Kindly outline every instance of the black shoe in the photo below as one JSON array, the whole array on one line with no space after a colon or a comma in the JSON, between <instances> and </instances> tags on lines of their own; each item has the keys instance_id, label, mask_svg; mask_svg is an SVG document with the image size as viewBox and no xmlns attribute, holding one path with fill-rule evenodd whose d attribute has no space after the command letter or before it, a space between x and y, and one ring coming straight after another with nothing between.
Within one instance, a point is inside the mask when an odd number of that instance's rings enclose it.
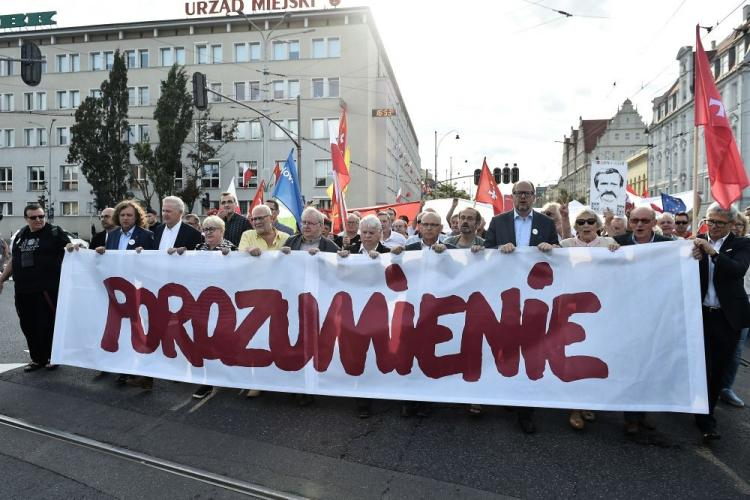
<instances>
[{"instance_id":1,"label":"black shoe","mask_svg":"<svg viewBox=\"0 0 750 500\"><path fill-rule=\"evenodd\" d=\"M193 393L192 397L196 399L202 399L204 398L213 392L213 386L207 385L202 385Z\"/></svg>"},{"instance_id":2,"label":"black shoe","mask_svg":"<svg viewBox=\"0 0 750 500\"><path fill-rule=\"evenodd\" d=\"M146 391L151 391L153 388L153 378L151 377L137 376L139 377L134 377L127 380L126 384L130 386L140 388Z\"/></svg>"},{"instance_id":3,"label":"black shoe","mask_svg":"<svg viewBox=\"0 0 750 500\"><path fill-rule=\"evenodd\" d=\"M55 370L60 366L56 364L47 363L45 366L45 369L50 371Z\"/></svg>"},{"instance_id":4,"label":"black shoe","mask_svg":"<svg viewBox=\"0 0 750 500\"><path fill-rule=\"evenodd\" d=\"M24 366L23 370L25 371L23 372L31 372L36 371L44 367L44 365L40 363L32 362Z\"/></svg>"},{"instance_id":5,"label":"black shoe","mask_svg":"<svg viewBox=\"0 0 750 500\"><path fill-rule=\"evenodd\" d=\"M536 427L533 421L531 416L526 414L518 414L518 423L522 430L526 434L532 434L536 432Z\"/></svg>"},{"instance_id":6,"label":"black shoe","mask_svg":"<svg viewBox=\"0 0 750 500\"><path fill-rule=\"evenodd\" d=\"M703 440L706 441L712 441L720 439L721 437L720 433L715 429L710 429L703 432Z\"/></svg>"}]
</instances>

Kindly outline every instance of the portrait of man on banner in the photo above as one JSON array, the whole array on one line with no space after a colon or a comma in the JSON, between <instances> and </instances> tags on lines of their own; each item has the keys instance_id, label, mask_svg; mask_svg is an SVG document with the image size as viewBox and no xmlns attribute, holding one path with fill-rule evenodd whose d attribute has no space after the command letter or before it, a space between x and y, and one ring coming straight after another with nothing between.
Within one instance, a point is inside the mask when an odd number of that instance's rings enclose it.
<instances>
[{"instance_id":1,"label":"portrait of man on banner","mask_svg":"<svg viewBox=\"0 0 750 500\"><path fill-rule=\"evenodd\" d=\"M627 166L625 162L602 161L597 160L591 166L590 205L596 213L602 213L607 209L611 210L615 215L625 215L626 191L625 180L627 176Z\"/></svg>"}]
</instances>

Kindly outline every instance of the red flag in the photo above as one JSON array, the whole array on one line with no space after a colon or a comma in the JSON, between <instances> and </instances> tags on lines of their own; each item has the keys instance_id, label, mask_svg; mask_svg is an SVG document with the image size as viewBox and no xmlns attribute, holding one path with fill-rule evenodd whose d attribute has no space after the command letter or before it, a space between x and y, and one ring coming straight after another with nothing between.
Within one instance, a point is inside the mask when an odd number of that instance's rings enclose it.
<instances>
[{"instance_id":1,"label":"red flag","mask_svg":"<svg viewBox=\"0 0 750 500\"><path fill-rule=\"evenodd\" d=\"M483 164L479 182L475 198L476 201L491 204L493 205L494 213L495 215L505 212L504 204L504 198L497 185L484 158Z\"/></svg>"},{"instance_id":2,"label":"red flag","mask_svg":"<svg viewBox=\"0 0 750 500\"><path fill-rule=\"evenodd\" d=\"M250 219L251 217L252 211L255 207L260 205L264 203L264 199L265 181L262 179L258 187L255 195L252 201L248 207L247 218Z\"/></svg>"},{"instance_id":3,"label":"red flag","mask_svg":"<svg viewBox=\"0 0 750 500\"><path fill-rule=\"evenodd\" d=\"M742 190L750 184L732 132L720 94L717 89L710 69L709 62L702 45L699 34L700 28L696 25L695 82L695 126L704 125L705 148L712 196L725 209L742 196Z\"/></svg>"},{"instance_id":4,"label":"red flag","mask_svg":"<svg viewBox=\"0 0 750 500\"><path fill-rule=\"evenodd\" d=\"M277 162L273 171L274 179L274 184L276 184L280 175L281 175L281 169L279 163Z\"/></svg>"},{"instance_id":5,"label":"red flag","mask_svg":"<svg viewBox=\"0 0 750 500\"><path fill-rule=\"evenodd\" d=\"M246 190L247 189L252 178L253 177L254 177L256 173L255 169L251 169L250 167L244 165L243 170L243 186Z\"/></svg>"}]
</instances>

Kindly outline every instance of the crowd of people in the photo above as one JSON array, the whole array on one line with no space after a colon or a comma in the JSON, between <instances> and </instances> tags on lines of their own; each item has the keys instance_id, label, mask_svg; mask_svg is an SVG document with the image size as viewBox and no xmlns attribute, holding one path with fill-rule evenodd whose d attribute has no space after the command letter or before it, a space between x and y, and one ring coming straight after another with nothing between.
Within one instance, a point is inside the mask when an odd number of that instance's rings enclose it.
<instances>
[{"instance_id":1,"label":"crowd of people","mask_svg":"<svg viewBox=\"0 0 750 500\"><path fill-rule=\"evenodd\" d=\"M605 213L603 218L591 209L583 208L571 220L567 204L548 203L539 211L534 210L535 188L531 182L521 180L512 186L513 209L485 221L478 210L468 206L455 213L459 202L455 200L445 220L451 231L443 231L444 221L435 210L425 209L412 221L390 209L362 217L357 212L348 213L343 232L333 235L329 218L312 206L303 209L298 231L279 222L279 205L274 199L253 208L249 218L238 213L236 196L223 192L218 213L202 220L194 214L185 214L185 205L179 197L169 196L162 200L161 224L137 202L128 199L100 212L102 231L93 236L90 248L100 254L110 251L132 251L153 250L181 255L188 251L246 252L256 257L267 251L337 253L341 259L359 253L374 259L383 254L422 250L440 253L448 249L469 249L473 252L496 250L510 254L518 247L533 246L545 253L568 247L604 247L615 253L621 246L689 239L693 241L693 257L699 260L709 414L694 416L697 426L706 441L720 438L713 409L720 399L738 408L745 404L732 388L750 325L750 278L746 275L750 264L750 240L746 236L748 218L733 207L726 209L716 203L709 205L703 221L708 231L700 236L690 233L689 213L658 214L650 207L635 207L625 217ZM55 369L50 360L61 263L65 252L78 250L62 229L46 222L42 207L32 204L23 211L27 225L14 236L11 260L0 275L0 294L7 279L15 279L15 302L21 328L27 340L31 361L23 370ZM624 413L624 432L632 436L654 427L643 412ZM568 414L571 427L579 431L597 417L591 410L577 409ZM528 434L536 431L533 408L516 408L519 427ZM407 402L402 405L402 416L427 416L429 403ZM118 375L117 383L153 389L153 378ZM371 401L357 398L357 413L362 419L370 416ZM202 400L216 389L206 385L198 387L192 396ZM296 395L299 405L308 405L314 400L310 395ZM466 410L474 416L483 413L480 405L469 405ZM260 397L259 390L248 388L247 397Z\"/></svg>"}]
</instances>

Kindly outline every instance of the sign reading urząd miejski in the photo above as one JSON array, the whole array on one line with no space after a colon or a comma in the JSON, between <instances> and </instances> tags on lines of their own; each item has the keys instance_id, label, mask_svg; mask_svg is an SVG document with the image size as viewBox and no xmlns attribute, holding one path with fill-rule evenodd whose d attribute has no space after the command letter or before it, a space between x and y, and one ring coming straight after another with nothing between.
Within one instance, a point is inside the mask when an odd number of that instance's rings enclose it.
<instances>
[{"instance_id":1,"label":"sign reading urz\u0105d miejski","mask_svg":"<svg viewBox=\"0 0 750 500\"><path fill-rule=\"evenodd\" d=\"M185 14L189 16L199 15L222 14L228 14L232 12L253 12L276 11L283 11L295 9L313 9L322 7L323 1L309 0L199 0L201 1L185 2ZM340 4L340 0L328 0L330 6L336 7Z\"/></svg>"}]
</instances>

